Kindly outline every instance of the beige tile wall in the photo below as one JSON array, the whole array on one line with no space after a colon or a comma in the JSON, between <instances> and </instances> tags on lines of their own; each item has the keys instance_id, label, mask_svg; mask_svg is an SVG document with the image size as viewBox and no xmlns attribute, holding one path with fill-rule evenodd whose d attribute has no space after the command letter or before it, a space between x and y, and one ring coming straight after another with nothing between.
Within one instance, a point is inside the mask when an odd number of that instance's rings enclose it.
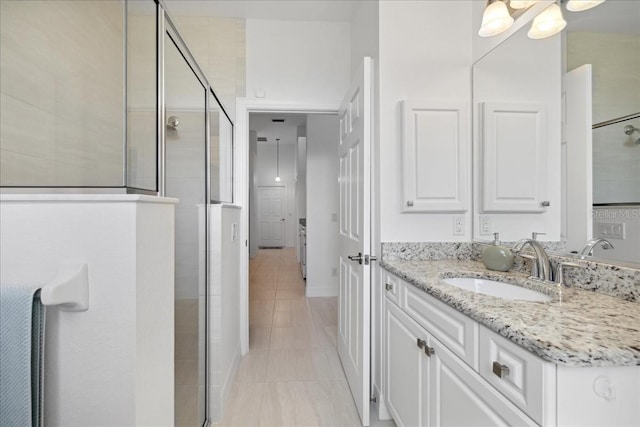
<instances>
[{"instance_id":1,"label":"beige tile wall","mask_svg":"<svg viewBox=\"0 0 640 427\"><path fill-rule=\"evenodd\" d=\"M0 4L0 112L0 186L123 186L123 118L124 50L123 46L124 14L124 2L120 0L88 1L31 1L3 0Z\"/></svg>"},{"instance_id":2,"label":"beige tile wall","mask_svg":"<svg viewBox=\"0 0 640 427\"><path fill-rule=\"evenodd\" d=\"M640 34L617 34L582 32L572 32L567 35L567 69L571 70L584 64L593 64L593 122L597 123L635 113L640 112ZM640 201L640 147L633 142L640 136L637 132L630 137L624 134L624 127L629 124L639 127L640 120L629 121L600 128L593 132L593 203L627 203Z\"/></svg>"},{"instance_id":3,"label":"beige tile wall","mask_svg":"<svg viewBox=\"0 0 640 427\"><path fill-rule=\"evenodd\" d=\"M174 21L187 45L221 101L230 117L234 120L236 97L244 97L246 92L246 23L245 19L214 17L174 16Z\"/></svg>"}]
</instances>

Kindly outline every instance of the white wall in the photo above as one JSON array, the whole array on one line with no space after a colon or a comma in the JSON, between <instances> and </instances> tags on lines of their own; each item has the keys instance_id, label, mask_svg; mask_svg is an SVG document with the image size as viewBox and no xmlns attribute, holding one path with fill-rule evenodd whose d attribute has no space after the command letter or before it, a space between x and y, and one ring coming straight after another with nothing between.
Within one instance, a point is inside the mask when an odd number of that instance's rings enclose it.
<instances>
[{"instance_id":1,"label":"white wall","mask_svg":"<svg viewBox=\"0 0 640 427\"><path fill-rule=\"evenodd\" d=\"M247 99L256 99L256 89L262 89L266 92L265 101L278 101L295 104L316 105L325 105L337 109L347 89L350 76L350 25L345 23L286 21L248 20L246 24L247 68Z\"/></svg>"},{"instance_id":2,"label":"white wall","mask_svg":"<svg viewBox=\"0 0 640 427\"><path fill-rule=\"evenodd\" d=\"M471 210L466 213L466 233L462 236L453 236L453 219L451 214L400 214L401 201L401 134L400 101L421 99L470 102L471 86L471 3L467 1L428 1L422 2L395 1L380 3L380 57L379 61L380 95L380 128L379 132L380 148L380 241L470 241Z\"/></svg>"},{"instance_id":3,"label":"white wall","mask_svg":"<svg viewBox=\"0 0 640 427\"><path fill-rule=\"evenodd\" d=\"M55 277L60 261L80 260L88 263L90 304L86 312L62 312L52 307L47 308L45 342L45 422L46 426L162 425L171 426L174 422L174 294L173 286L174 207L172 199L138 196L88 195L4 196L0 200L0 283L45 283Z\"/></svg>"},{"instance_id":4,"label":"white wall","mask_svg":"<svg viewBox=\"0 0 640 427\"><path fill-rule=\"evenodd\" d=\"M306 296L336 296L338 289L339 246L338 233L339 201L339 193L337 177L339 173L338 150L338 142L339 138L338 129L339 123L337 115L309 115L307 119L307 195L307 227L306 231L307 241L307 261ZM332 269L337 273L332 276Z\"/></svg>"},{"instance_id":5,"label":"white wall","mask_svg":"<svg viewBox=\"0 0 640 427\"><path fill-rule=\"evenodd\" d=\"M240 324L239 309L240 303L239 286L240 228L233 231L234 223L237 228L240 223L240 210L237 206L225 205L213 205L210 210L211 237L210 244L210 316L209 320L210 342L209 366L210 370L210 411L211 419L215 422L222 418L224 406L231 388L241 356L240 351Z\"/></svg>"},{"instance_id":6,"label":"white wall","mask_svg":"<svg viewBox=\"0 0 640 427\"><path fill-rule=\"evenodd\" d=\"M593 207L593 238L605 238L611 242L614 248L609 250L603 250L601 246L597 246L594 250L594 256L608 259L626 261L640 263L640 207L636 206ZM623 227L623 239L618 236L612 237L610 232L612 226Z\"/></svg>"}]
</instances>

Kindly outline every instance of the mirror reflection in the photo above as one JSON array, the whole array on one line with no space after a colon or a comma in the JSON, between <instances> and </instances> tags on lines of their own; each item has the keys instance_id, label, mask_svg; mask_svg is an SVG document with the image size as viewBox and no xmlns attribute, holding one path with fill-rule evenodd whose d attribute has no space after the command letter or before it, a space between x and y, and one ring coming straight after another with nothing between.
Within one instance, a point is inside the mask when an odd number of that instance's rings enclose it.
<instances>
[{"instance_id":1,"label":"mirror reflection","mask_svg":"<svg viewBox=\"0 0 640 427\"><path fill-rule=\"evenodd\" d=\"M561 34L542 40L531 40L526 37L527 25L475 64L473 72L475 181L474 238L487 240L491 232L500 232L503 240L515 240L536 230L547 233L542 240L566 242L566 251L611 260L640 263L640 133L634 129L640 128L640 1L608 1L593 9L578 13L562 10L568 26ZM549 201L551 206L535 211L535 203ZM533 118L536 104L543 106ZM604 239L609 243L595 243L595 239ZM588 241L593 241L588 251L584 251ZM547 140L539 142L537 133ZM553 189L563 189L556 195ZM546 149L546 157L539 152ZM529 209L521 208L528 202Z\"/></svg>"}]
</instances>

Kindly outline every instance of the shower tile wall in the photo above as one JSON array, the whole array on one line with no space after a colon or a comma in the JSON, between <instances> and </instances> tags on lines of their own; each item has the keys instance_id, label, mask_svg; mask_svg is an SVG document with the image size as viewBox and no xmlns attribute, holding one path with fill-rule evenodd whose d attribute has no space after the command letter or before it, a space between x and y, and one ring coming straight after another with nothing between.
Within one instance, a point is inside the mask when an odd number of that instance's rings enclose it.
<instances>
[{"instance_id":1,"label":"shower tile wall","mask_svg":"<svg viewBox=\"0 0 640 427\"><path fill-rule=\"evenodd\" d=\"M123 186L123 119L124 9L122 0L93 1L31 1L3 0L0 4L0 47L2 54L0 77L0 184L5 186L18 185L45 186Z\"/></svg>"},{"instance_id":2,"label":"shower tile wall","mask_svg":"<svg viewBox=\"0 0 640 427\"><path fill-rule=\"evenodd\" d=\"M567 69L571 70L586 63L593 64L593 122L597 123L638 112L640 107L640 36L636 34L615 34L580 32L572 32L567 35ZM593 134L594 182L593 203L609 203L640 202L640 146L633 143L640 135L636 133L631 137L624 134L623 129L625 125L631 124L640 128L640 119L596 129Z\"/></svg>"},{"instance_id":3,"label":"shower tile wall","mask_svg":"<svg viewBox=\"0 0 640 427\"><path fill-rule=\"evenodd\" d=\"M175 22L187 45L223 104L227 112L233 120L235 115L235 97L244 97L246 89L246 21L243 19L216 17L175 16Z\"/></svg>"}]
</instances>

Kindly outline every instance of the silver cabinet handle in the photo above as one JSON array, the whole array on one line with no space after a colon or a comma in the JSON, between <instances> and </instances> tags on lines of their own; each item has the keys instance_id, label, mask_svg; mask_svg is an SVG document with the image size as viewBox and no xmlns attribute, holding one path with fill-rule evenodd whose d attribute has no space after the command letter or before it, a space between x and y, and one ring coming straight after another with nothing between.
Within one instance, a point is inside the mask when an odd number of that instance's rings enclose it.
<instances>
[{"instance_id":1,"label":"silver cabinet handle","mask_svg":"<svg viewBox=\"0 0 640 427\"><path fill-rule=\"evenodd\" d=\"M430 357L434 354L435 354L435 349L432 347L425 346L424 351L427 356Z\"/></svg>"},{"instance_id":2,"label":"silver cabinet handle","mask_svg":"<svg viewBox=\"0 0 640 427\"><path fill-rule=\"evenodd\" d=\"M414 202L411 200L410 200L406 202L406 204L409 208L410 207L414 206Z\"/></svg>"},{"instance_id":3,"label":"silver cabinet handle","mask_svg":"<svg viewBox=\"0 0 640 427\"><path fill-rule=\"evenodd\" d=\"M542 201L541 204L542 207L549 207L550 205L550 201Z\"/></svg>"},{"instance_id":4,"label":"silver cabinet handle","mask_svg":"<svg viewBox=\"0 0 640 427\"><path fill-rule=\"evenodd\" d=\"M426 341L419 338L417 338L417 346L422 349L423 347L424 349L426 345Z\"/></svg>"},{"instance_id":5,"label":"silver cabinet handle","mask_svg":"<svg viewBox=\"0 0 640 427\"><path fill-rule=\"evenodd\" d=\"M508 367L508 366L498 363L500 362L494 361L493 363L492 370L494 374L500 378L503 378L504 376L508 376L510 371Z\"/></svg>"},{"instance_id":6,"label":"silver cabinet handle","mask_svg":"<svg viewBox=\"0 0 640 427\"><path fill-rule=\"evenodd\" d=\"M393 284L387 283L385 285L385 289L388 291L392 291L393 289Z\"/></svg>"}]
</instances>

